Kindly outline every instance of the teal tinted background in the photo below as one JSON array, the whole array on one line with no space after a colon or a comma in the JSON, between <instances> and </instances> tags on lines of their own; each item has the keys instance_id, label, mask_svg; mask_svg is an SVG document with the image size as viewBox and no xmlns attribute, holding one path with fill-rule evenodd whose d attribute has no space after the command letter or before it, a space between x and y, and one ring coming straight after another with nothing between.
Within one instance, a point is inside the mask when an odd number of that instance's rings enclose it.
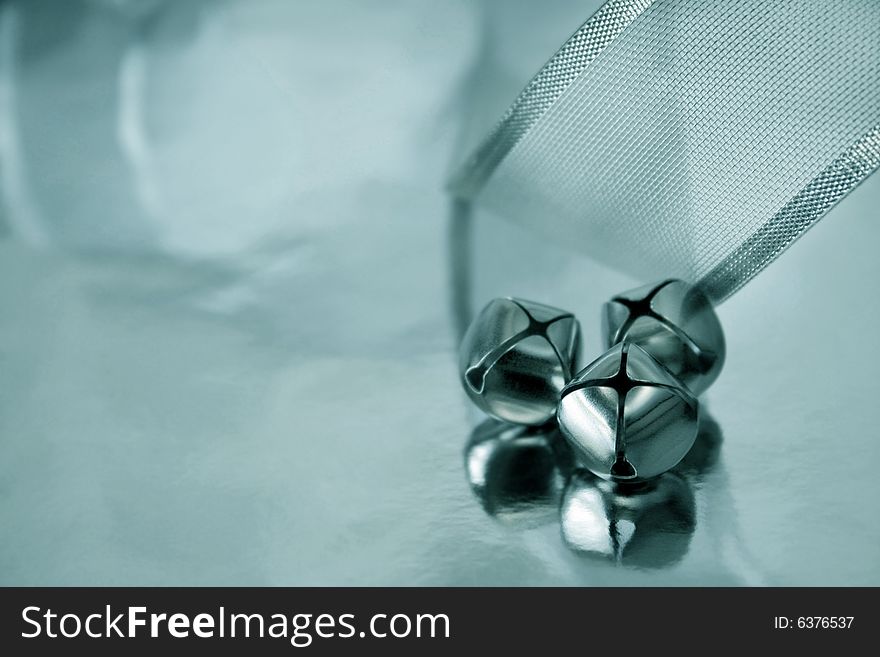
<instances>
[{"instance_id":1,"label":"teal tinted background","mask_svg":"<svg viewBox=\"0 0 880 657\"><path fill-rule=\"evenodd\" d=\"M565 545L553 494L528 498L534 511L487 514L468 480L463 453L477 421L456 378L456 331L463 307L479 307L493 296L511 294L563 306L582 318L587 357L599 354L599 307L611 294L638 283L491 215L477 214L470 231L451 231L443 182L452 164L491 124L527 79L597 4L559 1L554 3L300 2L147 3L11 1L0 4L0 186L4 237L0 243L0 576L2 584L781 584L879 584L880 556L874 374L880 361L875 339L876 223L880 181L870 178L777 262L719 310L729 340L726 369L704 400L722 435L714 464L688 477L696 509L695 527L679 560L661 569L586 557Z\"/></svg>"}]
</instances>

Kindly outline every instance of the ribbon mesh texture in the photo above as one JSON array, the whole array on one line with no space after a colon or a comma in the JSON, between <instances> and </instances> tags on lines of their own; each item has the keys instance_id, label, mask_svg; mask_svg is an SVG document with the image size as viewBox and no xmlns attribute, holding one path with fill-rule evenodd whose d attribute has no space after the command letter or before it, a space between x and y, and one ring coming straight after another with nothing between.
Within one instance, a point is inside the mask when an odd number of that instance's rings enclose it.
<instances>
[{"instance_id":1,"label":"ribbon mesh texture","mask_svg":"<svg viewBox=\"0 0 880 657\"><path fill-rule=\"evenodd\" d=\"M453 193L586 252L598 260L645 280L676 277L700 284L717 303L726 299L766 266L880 164L880 3L876 0L702 0L611 0L580 28L525 89L499 124L452 180Z\"/></svg>"}]
</instances>

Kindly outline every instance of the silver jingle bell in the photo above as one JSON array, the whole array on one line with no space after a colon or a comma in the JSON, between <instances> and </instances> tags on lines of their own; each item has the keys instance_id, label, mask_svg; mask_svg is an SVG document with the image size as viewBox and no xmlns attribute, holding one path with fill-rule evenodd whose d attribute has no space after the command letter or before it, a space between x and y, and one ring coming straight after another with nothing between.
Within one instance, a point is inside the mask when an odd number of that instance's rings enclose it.
<instances>
[{"instance_id":1,"label":"silver jingle bell","mask_svg":"<svg viewBox=\"0 0 880 657\"><path fill-rule=\"evenodd\" d=\"M604 305L603 331L608 347L626 340L641 347L675 375L697 396L706 390L720 373L725 357L725 342L722 328L711 302L701 290L679 280L668 280L660 283L641 287L616 296Z\"/></svg>"},{"instance_id":2,"label":"silver jingle bell","mask_svg":"<svg viewBox=\"0 0 880 657\"><path fill-rule=\"evenodd\" d=\"M635 486L617 484L599 479L582 469L572 476L566 488L560 508L562 537L567 546L581 555L612 561L622 565L646 568L660 568L669 566L679 561L687 554L696 525L696 507L692 488L688 481L676 472L665 473L652 482Z\"/></svg>"},{"instance_id":3,"label":"silver jingle bell","mask_svg":"<svg viewBox=\"0 0 880 657\"><path fill-rule=\"evenodd\" d=\"M479 314L468 329L461 343L459 365L463 387L474 403L486 413L500 420L518 424L537 425L545 423L554 417L560 392L575 371L580 331L578 322L571 313L538 303L510 298L492 300Z\"/></svg>"},{"instance_id":4,"label":"silver jingle bell","mask_svg":"<svg viewBox=\"0 0 880 657\"><path fill-rule=\"evenodd\" d=\"M688 452L694 443L698 432L699 409L697 400L673 375L637 345L626 342L615 346L580 372L563 390L557 413L559 427L572 449L577 460L599 477L621 482L642 481L656 476L674 467Z\"/></svg>"}]
</instances>

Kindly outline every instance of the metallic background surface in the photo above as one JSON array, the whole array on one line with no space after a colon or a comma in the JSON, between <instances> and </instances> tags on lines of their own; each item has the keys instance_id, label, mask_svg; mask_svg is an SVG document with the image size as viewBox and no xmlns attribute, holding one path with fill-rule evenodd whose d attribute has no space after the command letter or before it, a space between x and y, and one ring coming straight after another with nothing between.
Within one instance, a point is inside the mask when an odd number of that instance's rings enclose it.
<instances>
[{"instance_id":1,"label":"metallic background surface","mask_svg":"<svg viewBox=\"0 0 880 657\"><path fill-rule=\"evenodd\" d=\"M572 479L545 437L473 433L482 421L456 380L459 327L491 297L515 295L570 309L582 320L585 359L601 354L600 312L609 295L641 284L490 214L452 212L441 187L451 161L489 125L520 87L596 4L561 1L501 10L501 4L407 2L360 9L362 3L174 3L145 22L106 3L63 3L80 11L62 35L46 2L0 2L0 27L16 37L0 56L0 226L0 584L543 585L880 585L880 492L877 418L878 226L880 179L870 178L768 269L718 309L728 342L725 369L701 401L709 416L694 450L652 495L620 501L579 473Z\"/></svg>"}]
</instances>

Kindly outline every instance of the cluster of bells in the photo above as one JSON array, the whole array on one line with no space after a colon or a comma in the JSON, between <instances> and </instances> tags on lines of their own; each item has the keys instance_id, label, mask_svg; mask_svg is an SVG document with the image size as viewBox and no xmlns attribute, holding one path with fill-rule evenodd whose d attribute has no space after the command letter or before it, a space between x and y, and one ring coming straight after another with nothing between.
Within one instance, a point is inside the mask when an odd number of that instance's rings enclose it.
<instances>
[{"instance_id":1,"label":"cluster of bells","mask_svg":"<svg viewBox=\"0 0 880 657\"><path fill-rule=\"evenodd\" d=\"M699 410L697 397L719 376L726 349L722 329L709 299L698 289L674 279L616 295L603 308L603 330L607 351L587 366L579 368L580 325L571 313L541 304L512 298L492 300L472 323L461 344L460 371L463 386L474 403L492 418L476 427L465 452L469 480L491 516L521 525L543 524L546 515L560 513L565 543L577 552L645 567L671 566L686 553L696 522L695 502L689 480L711 469L721 440L717 424Z\"/></svg>"},{"instance_id":2,"label":"cluster of bells","mask_svg":"<svg viewBox=\"0 0 880 657\"><path fill-rule=\"evenodd\" d=\"M463 387L475 404L490 416L514 425L541 426L555 422L579 464L602 479L621 484L634 484L653 479L676 466L693 446L700 428L698 395L707 389L720 373L725 355L724 333L710 300L699 289L679 280L668 280L617 295L604 305L603 330L607 351L585 367L579 369L580 324L571 313L542 304L511 298L492 300L468 328L461 345L459 366Z\"/></svg>"}]
</instances>

